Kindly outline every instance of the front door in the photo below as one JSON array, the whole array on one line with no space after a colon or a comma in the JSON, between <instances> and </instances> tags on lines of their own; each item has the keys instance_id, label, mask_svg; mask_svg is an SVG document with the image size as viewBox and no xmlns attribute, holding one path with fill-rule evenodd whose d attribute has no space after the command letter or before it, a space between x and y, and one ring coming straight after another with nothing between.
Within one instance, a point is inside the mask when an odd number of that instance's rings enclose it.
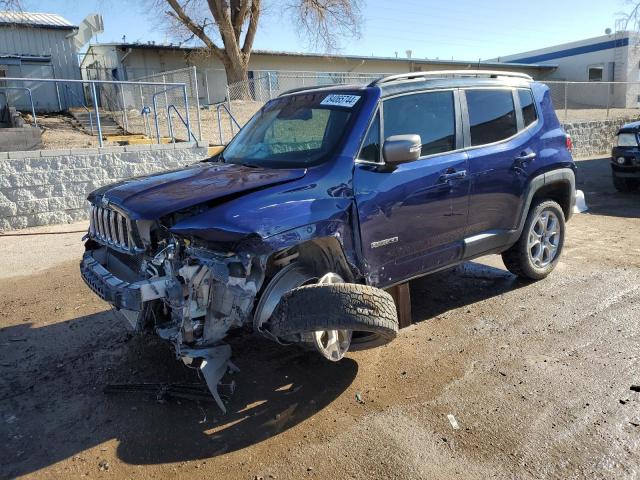
<instances>
[{"instance_id":1,"label":"front door","mask_svg":"<svg viewBox=\"0 0 640 480\"><path fill-rule=\"evenodd\" d=\"M400 95L385 100L368 133L355 168L354 185L366 273L370 284L384 287L458 261L464 252L462 240L466 226L468 200L467 155L461 148L463 144L457 91L447 90ZM403 134L419 134L422 142L421 157L415 161L398 165L395 169L384 169L380 151L381 139Z\"/></svg>"}]
</instances>

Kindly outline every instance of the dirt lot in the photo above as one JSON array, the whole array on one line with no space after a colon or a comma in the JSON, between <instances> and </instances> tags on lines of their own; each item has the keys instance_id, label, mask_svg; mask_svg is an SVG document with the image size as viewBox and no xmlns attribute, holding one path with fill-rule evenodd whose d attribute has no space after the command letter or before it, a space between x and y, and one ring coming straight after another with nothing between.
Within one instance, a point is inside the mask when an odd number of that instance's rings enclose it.
<instances>
[{"instance_id":1,"label":"dirt lot","mask_svg":"<svg viewBox=\"0 0 640 480\"><path fill-rule=\"evenodd\" d=\"M27 276L4 275L0 285L0 477L59 478L225 478L238 479L363 478L479 478L637 478L640 474L640 394L630 391L631 384L640 384L638 345L640 341L640 194L619 195L610 187L607 159L579 161L580 183L592 210L571 220L563 261L551 277L538 283L522 283L504 271L499 257L490 257L412 283L414 324L387 347L351 354L338 365L256 338L243 342L233 338L234 358L242 372L235 375L239 387L228 403L229 413L222 416L212 404L162 402L137 394L107 396L101 391L106 384L121 382L194 382L194 373L179 364L165 346L151 337L134 337L82 283L77 272L77 260L45 254L61 237L54 235L40 237L39 247L24 253L47 262L49 269ZM8 272L7 252L15 256L16 237L0 238L0 271ZM454 430L446 415L453 414L460 427ZM67 248L80 254L79 234L74 235L78 242Z\"/></svg>"}]
</instances>

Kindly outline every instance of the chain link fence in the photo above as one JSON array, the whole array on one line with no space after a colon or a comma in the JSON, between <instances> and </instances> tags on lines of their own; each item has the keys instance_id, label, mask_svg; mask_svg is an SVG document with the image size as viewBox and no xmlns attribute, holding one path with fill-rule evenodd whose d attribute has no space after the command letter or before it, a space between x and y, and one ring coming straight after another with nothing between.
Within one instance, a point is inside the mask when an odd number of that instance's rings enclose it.
<instances>
[{"instance_id":1,"label":"chain link fence","mask_svg":"<svg viewBox=\"0 0 640 480\"><path fill-rule=\"evenodd\" d=\"M635 118L640 117L640 82L575 82L553 81L541 81L549 86L554 107L560 120L567 123L583 122Z\"/></svg>"},{"instance_id":2,"label":"chain link fence","mask_svg":"<svg viewBox=\"0 0 640 480\"><path fill-rule=\"evenodd\" d=\"M237 130L234 126L234 121L229 117L228 110L239 125L243 125L269 100L277 97L287 91L300 88L347 84L356 84L361 85L369 83L376 79L391 74L379 73L330 72L264 71L253 71L254 77L246 81L233 83L228 85L224 108L220 103L216 107L218 129L222 132L219 138L223 141L232 137Z\"/></svg>"},{"instance_id":3,"label":"chain link fence","mask_svg":"<svg viewBox=\"0 0 640 480\"><path fill-rule=\"evenodd\" d=\"M640 82L584 82L550 81L540 80L549 86L554 107L561 122L568 123L614 120L626 121L640 118ZM291 89L328 85L347 84L365 84L388 74L380 73L325 72L303 72L261 71L251 80L230 84L227 88L227 107L240 125L244 125L253 114L260 109L265 102ZM225 109L221 109L221 126L225 138L229 138L233 131L229 121L225 119L226 114Z\"/></svg>"},{"instance_id":4,"label":"chain link fence","mask_svg":"<svg viewBox=\"0 0 640 480\"><path fill-rule=\"evenodd\" d=\"M194 132L199 112L198 105L191 106L188 101L188 87L186 83L170 82L168 78L161 83L149 80L137 81L80 80L66 79L4 77L0 83L0 111L10 106L29 114L25 119L26 123L38 127L43 127L38 121L44 111L51 117L50 110L36 108L44 103L66 99L66 106L59 106L56 112L64 111L70 113L73 120L69 123L78 134L97 138L99 146L103 146L105 141L121 141L112 138L133 133L143 134L147 139L140 139L143 143L197 140L197 136ZM14 100L14 95L19 95L20 103Z\"/></svg>"},{"instance_id":5,"label":"chain link fence","mask_svg":"<svg viewBox=\"0 0 640 480\"><path fill-rule=\"evenodd\" d=\"M200 115L196 67L190 67L169 71L149 73L147 68L126 68L126 75L130 81L139 83L139 85L129 85L118 83L118 79L114 77L114 69L104 68L88 67L83 69L86 80L104 80L117 83L99 85L98 95L101 108L110 115L127 134L141 134L147 136L160 136L166 141L173 136L181 140L187 140L186 131L186 111L176 108L185 104L184 93L182 89L169 86L165 87L159 84L184 84L186 88L186 102L189 106L190 121L194 135L198 139L202 139L202 129ZM91 92L85 87L84 97L90 99ZM157 112L158 129L156 129L155 118L148 117Z\"/></svg>"}]
</instances>

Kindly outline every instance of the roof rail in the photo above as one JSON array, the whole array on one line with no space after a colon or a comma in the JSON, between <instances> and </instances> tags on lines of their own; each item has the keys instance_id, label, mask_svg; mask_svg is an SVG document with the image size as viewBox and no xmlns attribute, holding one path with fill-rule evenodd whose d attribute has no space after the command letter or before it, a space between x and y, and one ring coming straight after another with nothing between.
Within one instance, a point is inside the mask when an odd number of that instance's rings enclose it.
<instances>
[{"instance_id":1,"label":"roof rail","mask_svg":"<svg viewBox=\"0 0 640 480\"><path fill-rule=\"evenodd\" d=\"M439 71L412 72L382 77L371 82L368 86L372 86L402 80L409 80L435 78L442 78L450 76L457 77L473 77L486 76L490 78L507 77L519 78L533 81L533 78L529 75L517 72L486 70L443 70Z\"/></svg>"},{"instance_id":2,"label":"roof rail","mask_svg":"<svg viewBox=\"0 0 640 480\"><path fill-rule=\"evenodd\" d=\"M306 86L302 87L298 87L281 92L277 97L281 97L285 95L314 89L315 88L319 88L322 86Z\"/></svg>"}]
</instances>

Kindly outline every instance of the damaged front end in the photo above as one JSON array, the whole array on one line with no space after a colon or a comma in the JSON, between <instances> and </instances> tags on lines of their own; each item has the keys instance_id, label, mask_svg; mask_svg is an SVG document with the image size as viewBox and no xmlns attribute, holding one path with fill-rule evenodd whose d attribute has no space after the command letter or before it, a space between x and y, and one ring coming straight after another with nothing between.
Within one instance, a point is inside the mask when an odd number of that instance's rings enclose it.
<instances>
[{"instance_id":1,"label":"damaged front end","mask_svg":"<svg viewBox=\"0 0 640 480\"><path fill-rule=\"evenodd\" d=\"M115 205L94 205L91 209L90 229L87 235L86 250L81 265L81 274L87 285L97 294L112 305L117 312L127 319L134 329L153 331L173 345L177 356L186 364L199 369L219 407L226 412L217 390L217 386L224 373L237 368L230 362L231 348L222 341L230 329L241 327L252 322L252 311L256 295L264 279L264 255L228 252L222 248L212 249L210 245L199 245L196 240L174 236L162 222L141 220L133 221Z\"/></svg>"}]
</instances>

